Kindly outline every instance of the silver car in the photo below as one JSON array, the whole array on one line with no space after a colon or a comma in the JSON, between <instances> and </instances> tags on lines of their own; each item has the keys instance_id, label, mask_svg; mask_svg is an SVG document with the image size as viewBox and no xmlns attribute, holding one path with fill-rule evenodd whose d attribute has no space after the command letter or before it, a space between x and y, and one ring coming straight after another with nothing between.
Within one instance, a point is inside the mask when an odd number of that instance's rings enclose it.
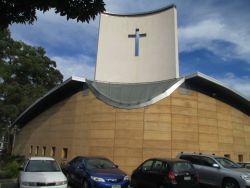
<instances>
[{"instance_id":1,"label":"silver car","mask_svg":"<svg viewBox=\"0 0 250 188\"><path fill-rule=\"evenodd\" d=\"M250 170L242 167L234 162L224 157L217 156L213 155L199 154L181 153L177 155L177 158L182 159L189 161L193 164L199 175L201 185L202 184L204 184L217 187L226 188L250 188Z\"/></svg>"}]
</instances>

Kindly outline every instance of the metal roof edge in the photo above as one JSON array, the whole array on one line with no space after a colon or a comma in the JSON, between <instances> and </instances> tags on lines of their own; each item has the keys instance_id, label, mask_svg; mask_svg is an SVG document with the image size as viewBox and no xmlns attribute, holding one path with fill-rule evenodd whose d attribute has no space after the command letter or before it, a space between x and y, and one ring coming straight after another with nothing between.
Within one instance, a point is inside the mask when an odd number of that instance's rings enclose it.
<instances>
[{"instance_id":1,"label":"metal roof edge","mask_svg":"<svg viewBox=\"0 0 250 188\"><path fill-rule=\"evenodd\" d=\"M102 14L112 16L127 17L131 17L144 16L158 13L162 12L166 10L168 10L172 8L176 8L176 5L174 4L170 4L172 5L167 5L158 9L144 12L138 13L129 13L125 14L127 13L122 14L124 13L118 14L120 13L115 13L107 12L107 11L100 14Z\"/></svg>"},{"instance_id":2,"label":"metal roof edge","mask_svg":"<svg viewBox=\"0 0 250 188\"><path fill-rule=\"evenodd\" d=\"M197 76L207 80L216 84L228 90L229 90L234 93L246 100L249 101L249 98L243 94L230 87L225 85L221 82L220 81L213 78L200 72L196 72L191 74L183 77L185 77L185 79L189 79L192 78L197 77Z\"/></svg>"},{"instance_id":3,"label":"metal roof edge","mask_svg":"<svg viewBox=\"0 0 250 188\"><path fill-rule=\"evenodd\" d=\"M61 88L71 81L87 82L86 81L86 79L84 78L73 76L71 76L59 85L55 87L50 90L45 94L41 97L39 98L34 102L19 115L11 125L12 126L14 126L18 120L22 118L22 116L23 116L31 109L35 106L41 101L47 97L52 94L60 88Z\"/></svg>"}]
</instances>

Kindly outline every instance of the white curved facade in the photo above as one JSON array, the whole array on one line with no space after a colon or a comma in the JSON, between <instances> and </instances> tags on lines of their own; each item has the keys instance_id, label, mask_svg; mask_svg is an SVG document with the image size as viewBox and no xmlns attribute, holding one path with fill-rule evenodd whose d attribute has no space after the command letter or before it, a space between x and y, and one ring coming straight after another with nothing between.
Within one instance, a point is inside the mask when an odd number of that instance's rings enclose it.
<instances>
[{"instance_id":1,"label":"white curved facade","mask_svg":"<svg viewBox=\"0 0 250 188\"><path fill-rule=\"evenodd\" d=\"M97 57L97 62L95 76L95 80L100 81L126 83L132 83L151 82L165 80L179 77L178 49L177 34L177 19L175 6L171 6L152 12L143 14L129 15L101 14L99 32L98 50Z\"/></svg>"}]
</instances>

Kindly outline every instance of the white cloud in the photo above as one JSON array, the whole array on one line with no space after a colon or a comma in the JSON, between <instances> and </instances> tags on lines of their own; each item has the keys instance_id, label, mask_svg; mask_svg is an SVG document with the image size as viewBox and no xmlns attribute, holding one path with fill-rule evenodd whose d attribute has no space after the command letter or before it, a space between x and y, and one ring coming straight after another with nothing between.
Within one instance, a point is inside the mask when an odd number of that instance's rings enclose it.
<instances>
[{"instance_id":1,"label":"white cloud","mask_svg":"<svg viewBox=\"0 0 250 188\"><path fill-rule=\"evenodd\" d=\"M216 19L211 20L207 19L192 25L186 26L181 26L179 29L180 52L188 52L193 51L199 49L206 49L211 51L215 54L223 58L236 58L243 59L250 63L250 35L246 32L244 28L236 28L226 25L222 20ZM219 42L228 42L227 47L216 44Z\"/></svg>"},{"instance_id":2,"label":"white cloud","mask_svg":"<svg viewBox=\"0 0 250 188\"><path fill-rule=\"evenodd\" d=\"M51 59L57 62L57 67L64 76L64 80L72 76L77 76L86 78L91 79L95 78L94 77L95 66L94 65L95 59L92 58L88 56L80 55L81 56L73 57L69 57L57 56L51 57Z\"/></svg>"},{"instance_id":3,"label":"white cloud","mask_svg":"<svg viewBox=\"0 0 250 188\"><path fill-rule=\"evenodd\" d=\"M250 98L250 76L236 77L233 73L229 72L224 75L225 76L219 77L216 78L223 83L224 83L231 88L232 88L236 91L240 93L244 96L248 97L249 100Z\"/></svg>"}]
</instances>

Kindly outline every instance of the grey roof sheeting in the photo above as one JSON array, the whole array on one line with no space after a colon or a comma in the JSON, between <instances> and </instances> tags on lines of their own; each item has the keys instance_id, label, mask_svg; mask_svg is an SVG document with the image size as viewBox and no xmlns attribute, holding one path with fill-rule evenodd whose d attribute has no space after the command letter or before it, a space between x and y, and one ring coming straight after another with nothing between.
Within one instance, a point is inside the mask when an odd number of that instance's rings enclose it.
<instances>
[{"instance_id":1,"label":"grey roof sheeting","mask_svg":"<svg viewBox=\"0 0 250 188\"><path fill-rule=\"evenodd\" d=\"M174 79L166 81L151 83L132 84L104 83L90 81L83 79L85 78L72 77L65 81L60 85L54 88L42 97L37 100L22 113L18 117L13 123L12 125L16 124L22 127L28 122L50 107L80 91L90 88L97 97L110 105L115 105L121 108L138 108L152 104L168 96L169 95L182 84L193 90L195 90L222 101L232 106L250 116L250 102L248 98L229 88L212 78L200 73L195 73L185 77L184 79Z\"/></svg>"},{"instance_id":2,"label":"grey roof sheeting","mask_svg":"<svg viewBox=\"0 0 250 188\"><path fill-rule=\"evenodd\" d=\"M177 79L175 78L173 79L155 82L140 83L132 84L110 83L92 81L86 80L87 83L92 92L95 94L97 98L110 105L119 108L123 108L127 109L140 108L152 104L168 96L184 82L184 78Z\"/></svg>"}]
</instances>

